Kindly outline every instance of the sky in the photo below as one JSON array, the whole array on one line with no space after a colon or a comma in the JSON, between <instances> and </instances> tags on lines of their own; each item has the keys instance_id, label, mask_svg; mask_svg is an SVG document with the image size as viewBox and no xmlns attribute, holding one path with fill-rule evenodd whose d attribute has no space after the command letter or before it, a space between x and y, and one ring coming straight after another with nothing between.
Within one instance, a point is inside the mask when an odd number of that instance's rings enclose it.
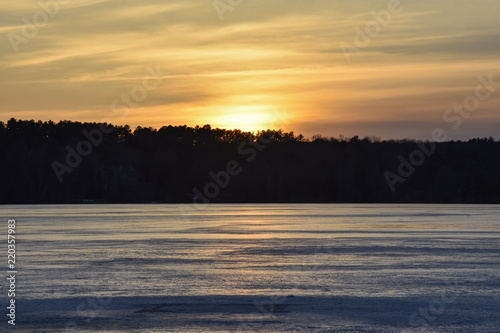
<instances>
[{"instance_id":1,"label":"sky","mask_svg":"<svg viewBox=\"0 0 500 333\"><path fill-rule=\"evenodd\" d=\"M321 0L56 0L0 0L0 122L11 118L43 120L104 121L121 125L161 127L167 125L210 125L221 128L251 130L280 128L310 137L315 134L327 136L374 136L386 139L395 138L432 139L433 130L441 127L449 139L466 139L474 137L500 137L500 0L384 0L357 0L343 1Z\"/></svg>"}]
</instances>

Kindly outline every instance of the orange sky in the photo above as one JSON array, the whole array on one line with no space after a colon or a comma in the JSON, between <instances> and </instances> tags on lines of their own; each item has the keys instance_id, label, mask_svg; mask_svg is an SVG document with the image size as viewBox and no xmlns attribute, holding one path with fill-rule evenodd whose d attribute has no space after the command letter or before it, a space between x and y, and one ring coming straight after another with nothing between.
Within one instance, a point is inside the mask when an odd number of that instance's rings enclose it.
<instances>
[{"instance_id":1,"label":"orange sky","mask_svg":"<svg viewBox=\"0 0 500 333\"><path fill-rule=\"evenodd\" d=\"M442 118L446 110L475 93L479 78L491 76L500 83L500 21L498 17L500 2L491 0L467 1L463 0L377 1L353 0L346 4L327 0L264 0L220 1L216 10L212 1L186 0L159 1L105 0L45 0L40 3L51 4L44 9L35 1L0 1L2 10L0 16L0 119L4 122L10 118L51 120L108 121L113 123L159 127L165 125L204 125L251 130L273 127L305 134L378 136L384 138L428 138L435 127L443 127L452 139L488 136L500 138L500 84L456 130ZM358 46L357 52L346 57L342 48ZM36 31L25 26L37 19ZM359 31L372 34L364 39ZM156 71L155 78L143 80ZM378 22L372 13L379 13Z\"/></svg>"}]
</instances>

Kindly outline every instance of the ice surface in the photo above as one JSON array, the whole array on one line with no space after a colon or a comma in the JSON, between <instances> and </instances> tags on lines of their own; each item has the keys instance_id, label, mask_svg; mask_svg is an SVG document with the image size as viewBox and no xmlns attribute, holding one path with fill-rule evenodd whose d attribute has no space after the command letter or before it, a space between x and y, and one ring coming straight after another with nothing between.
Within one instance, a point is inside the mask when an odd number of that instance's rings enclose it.
<instances>
[{"instance_id":1,"label":"ice surface","mask_svg":"<svg viewBox=\"0 0 500 333\"><path fill-rule=\"evenodd\" d=\"M2 216L16 218L18 278L16 332L435 332L499 332L500 322L500 206L426 205L211 205L201 211L189 205L78 205L74 206L2 206ZM4 319L2 331L8 330Z\"/></svg>"}]
</instances>

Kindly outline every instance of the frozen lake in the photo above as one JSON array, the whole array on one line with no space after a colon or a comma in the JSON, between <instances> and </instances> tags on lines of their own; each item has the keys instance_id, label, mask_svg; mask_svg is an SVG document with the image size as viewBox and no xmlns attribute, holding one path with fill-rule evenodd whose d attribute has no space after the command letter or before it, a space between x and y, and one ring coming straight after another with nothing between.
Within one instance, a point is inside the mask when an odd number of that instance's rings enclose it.
<instances>
[{"instance_id":1,"label":"frozen lake","mask_svg":"<svg viewBox=\"0 0 500 333\"><path fill-rule=\"evenodd\" d=\"M192 205L151 205L34 205L0 206L2 219L16 219L17 270L16 281L16 332L500 332L500 206L476 205L423 205L251 204L211 205L202 209L194 209ZM10 329L5 306L1 332ZM7 294L2 290L2 304L8 304Z\"/></svg>"}]
</instances>

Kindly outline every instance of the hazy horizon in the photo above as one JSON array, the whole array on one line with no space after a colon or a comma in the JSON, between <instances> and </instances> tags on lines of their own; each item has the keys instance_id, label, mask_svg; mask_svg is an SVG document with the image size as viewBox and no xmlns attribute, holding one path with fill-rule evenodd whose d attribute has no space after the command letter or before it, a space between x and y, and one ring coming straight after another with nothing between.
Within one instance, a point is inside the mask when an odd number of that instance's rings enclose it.
<instances>
[{"instance_id":1,"label":"hazy horizon","mask_svg":"<svg viewBox=\"0 0 500 333\"><path fill-rule=\"evenodd\" d=\"M152 128L155 130L160 130L161 128L170 126L177 127L187 126L189 128L202 128L207 125L211 127L211 129L219 129L227 131L239 130L243 132L249 132L255 135L262 131L276 131L283 130L286 134L291 132L296 136L303 135L305 139L313 141L317 137L324 139L329 139L333 138L341 141L345 140L349 140L357 136L360 140L366 138L377 141L404 140L426 141L437 142L466 141L476 139L488 139L492 138L500 141L499 137L491 136L480 136L460 139L456 139L449 138L445 140L434 140L430 134L428 138L414 138L402 136L401 138L383 137L355 134L351 136L341 134L335 135L326 135L323 133L318 132L308 136L294 130L286 131L281 128L263 128L255 130L243 130L239 128L228 128L213 126L210 124L197 124L193 126L185 124L176 125L170 124L166 124L158 126L147 126L139 124L134 127L127 124L116 124L108 122L109 125L114 126L129 126L132 133L138 128ZM14 119L17 121L36 121L46 122L53 121L56 125L60 122L68 121L77 123L80 121L75 121L66 119L57 121L36 119L19 119L11 118L5 121L0 119L5 125L10 119ZM98 121L87 121L89 122L79 122L81 123L101 123Z\"/></svg>"}]
</instances>

